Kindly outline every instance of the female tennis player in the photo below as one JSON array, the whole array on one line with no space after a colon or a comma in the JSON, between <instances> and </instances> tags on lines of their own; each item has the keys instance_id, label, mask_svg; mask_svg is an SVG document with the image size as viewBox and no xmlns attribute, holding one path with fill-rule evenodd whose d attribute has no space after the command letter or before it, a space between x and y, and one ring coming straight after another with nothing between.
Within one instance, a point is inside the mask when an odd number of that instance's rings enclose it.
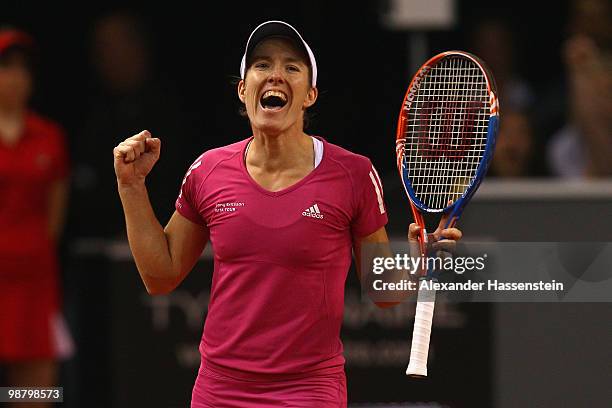
<instances>
[{"instance_id":1,"label":"female tennis player","mask_svg":"<svg viewBox=\"0 0 612 408\"><path fill-rule=\"evenodd\" d=\"M164 230L157 220L148 201L145 178L159 157L161 142L145 131L125 140L114 149L114 164L127 225L128 238L141 278L150 294L163 294L173 290L191 270L209 240L214 248L214 270L208 314L200 346L201 365L193 390L191 407L343 407L347 404L343 349L339 335L343 314L344 288L353 250L358 258L363 242L388 242L385 226L387 220L381 182L370 160L332 144L323 138L308 135L303 131L304 114L317 100L317 66L312 50L293 27L281 21L269 21L258 26L249 37L241 65L241 79L237 88L238 97L244 103L253 135L245 140L202 153L188 169L176 203L176 210ZM461 238L460 230L437 230L437 236L451 241ZM411 225L409 238L417 240L418 227Z\"/></svg>"}]
</instances>

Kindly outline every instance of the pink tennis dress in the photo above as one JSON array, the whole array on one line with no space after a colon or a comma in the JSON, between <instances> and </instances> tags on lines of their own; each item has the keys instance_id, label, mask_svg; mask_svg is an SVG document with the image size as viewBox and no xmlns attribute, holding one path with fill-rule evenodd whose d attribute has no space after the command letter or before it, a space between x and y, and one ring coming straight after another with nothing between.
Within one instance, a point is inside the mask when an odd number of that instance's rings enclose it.
<instances>
[{"instance_id":1,"label":"pink tennis dress","mask_svg":"<svg viewBox=\"0 0 612 408\"><path fill-rule=\"evenodd\" d=\"M371 234L386 224L387 216L383 201L381 181L368 158L350 152L319 138L323 143L323 156L319 166L297 183L278 192L266 191L251 178L244 162L245 149L250 139L206 152L197 159L187 172L176 205L177 211L186 218L209 229L214 255L214 269L208 313L200 346L201 365L193 390L191 407L318 407L343 407L347 405L343 350L339 334L343 315L345 280L351 263L353 238Z\"/></svg>"}]
</instances>

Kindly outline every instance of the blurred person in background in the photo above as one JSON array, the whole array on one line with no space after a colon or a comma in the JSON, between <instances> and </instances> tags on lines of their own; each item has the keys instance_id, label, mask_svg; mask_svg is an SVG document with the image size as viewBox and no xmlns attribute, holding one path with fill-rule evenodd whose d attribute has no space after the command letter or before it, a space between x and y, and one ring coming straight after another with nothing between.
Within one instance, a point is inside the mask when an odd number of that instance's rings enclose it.
<instances>
[{"instance_id":1,"label":"blurred person in background","mask_svg":"<svg viewBox=\"0 0 612 408\"><path fill-rule=\"evenodd\" d=\"M79 373L79 391L84 399L93 394L105 393L110 385L110 378L99 374L110 371L110 330L112 318L110 300L112 273L116 264L106 253L109 240L122 240L126 238L121 206L116 199L116 179L110 170L109 153L118 141L117 135L129 134L146 126L164 137L164 156L149 180L155 187L150 196L153 207L161 214L169 214L184 173L184 163L191 161L194 153L184 146L201 146L192 135L199 134L195 125L186 117L173 78L162 75L155 62L155 45L148 24L139 16L124 10L115 10L99 16L92 22L90 36L86 39L92 71L92 80L88 88L85 111L78 136L73 140L72 149L74 159L71 198L68 222L70 248L74 248L68 272L78 295L77 339L81 353L77 362ZM110 406L109 395L102 395L98 401L102 406Z\"/></svg>"},{"instance_id":2,"label":"blurred person in background","mask_svg":"<svg viewBox=\"0 0 612 408\"><path fill-rule=\"evenodd\" d=\"M498 89L503 118L500 123L500 132L497 140L495 153L491 164L490 175L494 177L509 178L540 176L545 174L544 166L538 164L533 160L537 151L541 151L543 142L539 136L538 129L530 113L535 103L535 94L530 83L519 74L516 50L516 39L507 22L497 19L487 17L480 20L469 33L469 50L481 57L493 72Z\"/></svg>"},{"instance_id":3,"label":"blurred person in background","mask_svg":"<svg viewBox=\"0 0 612 408\"><path fill-rule=\"evenodd\" d=\"M601 0L577 0L572 2L571 11L570 36L566 41L562 50L565 64L568 93L567 99L568 107L567 120L564 126L552 136L547 149L548 164L553 175L570 178L607 177L612 176L612 25L610 1Z\"/></svg>"},{"instance_id":4,"label":"blurred person in background","mask_svg":"<svg viewBox=\"0 0 612 408\"><path fill-rule=\"evenodd\" d=\"M534 151L535 147L534 132L531 120L526 112L511 108L503 111L503 119L500 124L500 129L495 148L495 153L491 163L490 176L494 177L509 178L525 177L537 174L537 171L534 167Z\"/></svg>"},{"instance_id":5,"label":"blurred person in background","mask_svg":"<svg viewBox=\"0 0 612 408\"><path fill-rule=\"evenodd\" d=\"M484 18L476 24L470 33L468 50L482 58L492 71L494 75L499 95L500 103L503 110L509 107L520 110L529 108L534 102L534 93L530 84L518 73L515 48L515 39L507 24L498 19Z\"/></svg>"},{"instance_id":6,"label":"blurred person in background","mask_svg":"<svg viewBox=\"0 0 612 408\"><path fill-rule=\"evenodd\" d=\"M118 141L116 136L132 133L146 126L164 137L164 155L149 179L154 186L150 196L153 207L161 214L169 214L184 174L184 163L191 161L194 154L186 145L199 150L202 143L193 136L201 134L190 115L186 114L175 79L159 68L155 58L157 54L149 22L130 11L114 9L96 17L89 25L91 29L84 45L88 51L92 77L82 103L86 104L78 135L72 142L72 152L74 159L70 208L68 221L71 255L68 272L77 297L78 310L75 325L80 354L77 364L79 391L83 398L103 393L97 401L103 406L110 406L110 394L105 391L111 386L111 379L99 373L110 372L110 332L113 316L111 312L111 283L116 262L107 255L108 241L126 239L121 206L116 199L116 179L110 170L109 153ZM183 61L171 61L178 71L182 68Z\"/></svg>"},{"instance_id":7,"label":"blurred person in background","mask_svg":"<svg viewBox=\"0 0 612 408\"><path fill-rule=\"evenodd\" d=\"M156 70L150 33L144 21L134 14L122 10L110 12L94 21L91 39L91 62L96 76L91 93L89 111L84 120L83 133L75 142L75 160L73 216L75 220L70 223L72 236L114 238L125 238L125 233L120 205L113 199L116 189L116 180L108 170L108 152L117 144L116 135L133 133L145 127L160 135L169 135L163 139L165 156L160 162L159 167L151 175L151 182L155 187L151 193L152 206L161 213L167 213L176 194L176 187L184 175L182 165L194 156L185 146L199 146L193 135L197 134L197 130L182 108L178 92L173 81L161 76Z\"/></svg>"},{"instance_id":8,"label":"blurred person in background","mask_svg":"<svg viewBox=\"0 0 612 408\"><path fill-rule=\"evenodd\" d=\"M3 386L55 386L58 379L58 359L71 353L72 343L61 312L61 302L57 246L63 224L67 198L68 159L64 132L56 123L37 114L28 107L33 88L34 43L29 35L17 29L0 29L0 333L0 366L3 372Z\"/></svg>"}]
</instances>

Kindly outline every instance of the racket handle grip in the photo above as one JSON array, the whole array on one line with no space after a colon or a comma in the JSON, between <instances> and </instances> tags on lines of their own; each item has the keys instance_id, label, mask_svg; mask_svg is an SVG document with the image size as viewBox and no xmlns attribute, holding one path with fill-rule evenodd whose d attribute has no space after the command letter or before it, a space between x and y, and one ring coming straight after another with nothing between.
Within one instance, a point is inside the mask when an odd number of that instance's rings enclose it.
<instances>
[{"instance_id":1,"label":"racket handle grip","mask_svg":"<svg viewBox=\"0 0 612 408\"><path fill-rule=\"evenodd\" d=\"M406 375L413 376L423 377L427 376L427 364L430 341L430 337L432 324L436 293L435 289L425 289L419 289L418 295L413 333L409 364L406 371Z\"/></svg>"}]
</instances>

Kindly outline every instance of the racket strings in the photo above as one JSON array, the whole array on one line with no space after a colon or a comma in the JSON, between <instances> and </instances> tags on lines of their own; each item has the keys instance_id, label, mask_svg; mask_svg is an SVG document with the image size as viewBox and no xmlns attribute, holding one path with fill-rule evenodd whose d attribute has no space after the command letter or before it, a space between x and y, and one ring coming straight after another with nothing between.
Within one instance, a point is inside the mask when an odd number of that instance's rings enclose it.
<instances>
[{"instance_id":1,"label":"racket strings","mask_svg":"<svg viewBox=\"0 0 612 408\"><path fill-rule=\"evenodd\" d=\"M486 146L489 117L489 96L486 79L479 66L469 59L456 56L443 59L432 67L422 81L408 114L404 145L404 163L414 191L418 199L430 209L442 209L448 206L449 201L453 202L460 198L467 189L475 176Z\"/></svg>"}]
</instances>

